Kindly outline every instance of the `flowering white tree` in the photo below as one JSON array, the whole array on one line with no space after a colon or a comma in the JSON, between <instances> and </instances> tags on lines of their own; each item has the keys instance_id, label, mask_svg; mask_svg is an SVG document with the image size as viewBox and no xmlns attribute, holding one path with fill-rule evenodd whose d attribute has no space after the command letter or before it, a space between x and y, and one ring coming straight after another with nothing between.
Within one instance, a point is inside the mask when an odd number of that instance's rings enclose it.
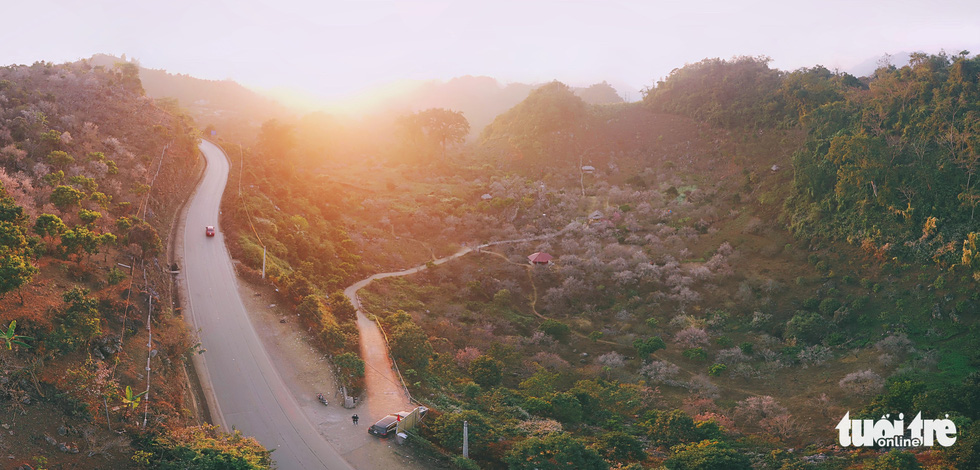
<instances>
[{"instance_id":1,"label":"flowering white tree","mask_svg":"<svg viewBox=\"0 0 980 470\"><path fill-rule=\"evenodd\" d=\"M878 393L883 389L884 383L883 378L872 370L865 370L850 373L839 381L839 386L847 393L865 396L869 396Z\"/></svg>"},{"instance_id":2,"label":"flowering white tree","mask_svg":"<svg viewBox=\"0 0 980 470\"><path fill-rule=\"evenodd\" d=\"M703 328L689 327L682 330L675 335L674 340L677 344L684 348L693 348L705 345L708 341L708 335Z\"/></svg>"},{"instance_id":3,"label":"flowering white tree","mask_svg":"<svg viewBox=\"0 0 980 470\"><path fill-rule=\"evenodd\" d=\"M677 385L675 379L679 372L679 367L672 363L664 361L651 361L640 368L640 373L648 377L652 383L659 383L671 385Z\"/></svg>"}]
</instances>

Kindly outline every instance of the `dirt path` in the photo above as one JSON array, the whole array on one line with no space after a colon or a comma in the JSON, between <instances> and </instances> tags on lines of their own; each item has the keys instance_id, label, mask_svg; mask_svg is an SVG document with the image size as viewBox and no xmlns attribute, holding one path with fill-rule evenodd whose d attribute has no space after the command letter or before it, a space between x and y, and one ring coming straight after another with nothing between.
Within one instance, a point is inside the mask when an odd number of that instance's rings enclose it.
<instances>
[{"instance_id":1,"label":"dirt path","mask_svg":"<svg viewBox=\"0 0 980 470\"><path fill-rule=\"evenodd\" d=\"M239 292L246 305L250 319L260 331L264 346L269 352L274 364L307 417L323 438L331 444L352 467L361 470L390 470L395 468L417 470L439 468L439 463L421 459L413 454L409 448L396 445L393 439L377 439L367 433L367 428L382 416L369 415L364 402L351 411L341 406L342 400L329 360L325 355L309 343L310 332L301 327L298 317L287 308L274 304L275 293L272 287L254 285L241 281L239 285ZM323 393L329 402L329 406L324 406L315 399L316 393ZM358 425L353 425L351 417L356 412L361 418Z\"/></svg>"},{"instance_id":2,"label":"dirt path","mask_svg":"<svg viewBox=\"0 0 980 470\"><path fill-rule=\"evenodd\" d=\"M372 423L390 413L410 409L414 406L409 392L403 385L396 368L390 357L384 333L376 322L367 317L362 308L357 292L375 280L384 278L411 275L426 269L427 263L406 270L376 274L357 282L346 288L344 292L357 310L357 324L360 336L361 355L365 362L365 391L357 406L358 413L364 421ZM437 265L456 259L474 251L481 251L487 247L502 244L535 241L553 237L563 233L564 229L555 233L513 240L493 242L475 247L464 247L452 255L430 261L433 265Z\"/></svg>"}]
</instances>

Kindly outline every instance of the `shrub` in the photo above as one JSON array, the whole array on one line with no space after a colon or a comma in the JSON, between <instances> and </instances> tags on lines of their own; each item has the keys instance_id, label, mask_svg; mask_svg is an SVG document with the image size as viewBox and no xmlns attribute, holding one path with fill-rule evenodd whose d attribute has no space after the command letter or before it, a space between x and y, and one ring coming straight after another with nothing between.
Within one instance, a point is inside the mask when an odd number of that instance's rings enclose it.
<instances>
[{"instance_id":1,"label":"shrub","mask_svg":"<svg viewBox=\"0 0 980 470\"><path fill-rule=\"evenodd\" d=\"M643 449L644 447L642 443L634 437L621 431L615 431L604 434L600 438L601 448L607 458L614 460L643 460L647 457Z\"/></svg>"},{"instance_id":2,"label":"shrub","mask_svg":"<svg viewBox=\"0 0 980 470\"><path fill-rule=\"evenodd\" d=\"M786 324L786 336L796 338L811 344L820 342L827 333L827 323L821 315L812 312L798 311L790 321Z\"/></svg>"},{"instance_id":3,"label":"shrub","mask_svg":"<svg viewBox=\"0 0 980 470\"><path fill-rule=\"evenodd\" d=\"M922 469L914 454L904 451L894 449L891 451L873 460L870 464L865 467L868 470L918 470Z\"/></svg>"},{"instance_id":4,"label":"shrub","mask_svg":"<svg viewBox=\"0 0 980 470\"><path fill-rule=\"evenodd\" d=\"M364 377L365 371L365 363L360 357L351 352L347 352L334 357L334 362L338 369L338 374L344 383L350 384L353 379Z\"/></svg>"},{"instance_id":5,"label":"shrub","mask_svg":"<svg viewBox=\"0 0 980 470\"><path fill-rule=\"evenodd\" d=\"M114 266L109 272L107 276L107 281L109 285L115 285L122 281L125 277L125 273L121 270Z\"/></svg>"},{"instance_id":6,"label":"shrub","mask_svg":"<svg viewBox=\"0 0 980 470\"><path fill-rule=\"evenodd\" d=\"M717 377L724 373L727 369L727 365L723 364L716 363L709 367L708 372L710 376Z\"/></svg>"},{"instance_id":7,"label":"shrub","mask_svg":"<svg viewBox=\"0 0 980 470\"><path fill-rule=\"evenodd\" d=\"M831 315L838 309L842 306L841 302L836 299L832 298L824 298L820 303L818 309L820 313L827 316Z\"/></svg>"},{"instance_id":8,"label":"shrub","mask_svg":"<svg viewBox=\"0 0 980 470\"><path fill-rule=\"evenodd\" d=\"M511 470L534 469L546 469L571 468L586 470L605 470L610 467L602 458L596 450L588 447L580 440L566 433L556 433L541 437L532 437L519 442L505 455L504 460Z\"/></svg>"},{"instance_id":9,"label":"shrub","mask_svg":"<svg viewBox=\"0 0 980 470\"><path fill-rule=\"evenodd\" d=\"M748 457L730 448L719 440L706 440L700 442L673 448L673 455L663 463L668 470L750 470L752 466Z\"/></svg>"},{"instance_id":10,"label":"shrub","mask_svg":"<svg viewBox=\"0 0 980 470\"><path fill-rule=\"evenodd\" d=\"M216 426L206 424L201 426L176 428L163 435L138 439L135 445L140 450L132 457L141 467L165 469L192 468L196 469L217 468L228 468L246 470L259 470L272 468L271 452L267 450L253 438L242 435L240 431L225 433L218 430Z\"/></svg>"},{"instance_id":11,"label":"shrub","mask_svg":"<svg viewBox=\"0 0 980 470\"><path fill-rule=\"evenodd\" d=\"M539 326L539 330L547 334L559 342L566 342L570 334L570 327L564 323L551 319L547 319Z\"/></svg>"},{"instance_id":12,"label":"shrub","mask_svg":"<svg viewBox=\"0 0 980 470\"><path fill-rule=\"evenodd\" d=\"M655 444L661 446L668 447L684 443L695 442L702 439L702 435L691 416L681 410L674 409L670 411L656 412L652 419L649 419L646 424L650 441Z\"/></svg>"},{"instance_id":13,"label":"shrub","mask_svg":"<svg viewBox=\"0 0 980 470\"><path fill-rule=\"evenodd\" d=\"M487 388L493 387L499 385L502 379L502 363L488 356L480 356L473 360L469 365L468 370L474 381L482 387Z\"/></svg>"},{"instance_id":14,"label":"shrub","mask_svg":"<svg viewBox=\"0 0 980 470\"><path fill-rule=\"evenodd\" d=\"M665 348L666 346L663 340L659 337L650 337L645 340L641 339L638 339L633 342L633 346L637 351L639 358L645 358L657 351Z\"/></svg>"},{"instance_id":15,"label":"shrub","mask_svg":"<svg viewBox=\"0 0 980 470\"><path fill-rule=\"evenodd\" d=\"M707 354L705 350L700 347L695 348L691 348L687 349L683 352L684 357L688 358L688 359L701 361L707 359Z\"/></svg>"},{"instance_id":16,"label":"shrub","mask_svg":"<svg viewBox=\"0 0 980 470\"><path fill-rule=\"evenodd\" d=\"M457 470L480 470L479 465L474 461L468 458L461 456L454 456L452 463Z\"/></svg>"},{"instance_id":17,"label":"shrub","mask_svg":"<svg viewBox=\"0 0 980 470\"><path fill-rule=\"evenodd\" d=\"M582 421L583 417L583 407L581 402L576 395L569 392L562 392L554 395L551 400L552 410L552 415L557 419L563 423L577 423Z\"/></svg>"},{"instance_id":18,"label":"shrub","mask_svg":"<svg viewBox=\"0 0 980 470\"><path fill-rule=\"evenodd\" d=\"M473 410L464 410L456 412L444 413L431 424L434 437L443 448L452 452L460 452L462 448L462 438L463 422L467 421L469 428L469 443L471 454L474 458L486 458L490 456L490 446L497 441L497 432L492 425L492 421L482 414Z\"/></svg>"}]
</instances>

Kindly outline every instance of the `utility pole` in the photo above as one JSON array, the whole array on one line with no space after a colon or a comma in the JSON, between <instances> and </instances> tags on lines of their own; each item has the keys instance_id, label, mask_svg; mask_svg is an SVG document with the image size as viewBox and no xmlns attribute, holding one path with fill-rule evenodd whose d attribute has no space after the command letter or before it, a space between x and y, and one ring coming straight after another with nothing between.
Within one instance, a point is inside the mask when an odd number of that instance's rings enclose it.
<instances>
[{"instance_id":1,"label":"utility pole","mask_svg":"<svg viewBox=\"0 0 980 470\"><path fill-rule=\"evenodd\" d=\"M469 458L468 455L468 422L464 420L463 425L463 443L462 452L464 458Z\"/></svg>"},{"instance_id":2,"label":"utility pole","mask_svg":"<svg viewBox=\"0 0 980 470\"><path fill-rule=\"evenodd\" d=\"M240 174L238 186L238 191L240 197L241 195L241 187L243 175L244 162L244 158L242 146L239 142L240 152Z\"/></svg>"}]
</instances>

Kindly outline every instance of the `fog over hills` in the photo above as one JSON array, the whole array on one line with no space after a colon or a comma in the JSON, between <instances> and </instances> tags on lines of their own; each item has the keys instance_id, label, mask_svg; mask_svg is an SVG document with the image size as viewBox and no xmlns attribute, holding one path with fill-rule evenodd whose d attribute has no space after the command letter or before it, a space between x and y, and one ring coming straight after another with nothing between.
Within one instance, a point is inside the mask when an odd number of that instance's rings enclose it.
<instances>
[{"instance_id":1,"label":"fog over hills","mask_svg":"<svg viewBox=\"0 0 980 470\"><path fill-rule=\"evenodd\" d=\"M249 127L257 127L269 119L286 117L316 110L322 110L332 114L405 114L431 108L442 108L461 111L470 123L472 135L476 135L498 115L525 99L530 92L543 84L503 83L494 78L485 76L463 76L444 81L439 80L394 82L367 89L345 100L330 102L322 100L311 93L289 89L253 90L232 80L207 80L140 66L140 78L147 94L154 98L173 98L195 118L202 127L210 124L222 131L244 124ZM606 82L571 89L587 103L599 105L624 102L624 95L634 101L641 96L640 92L625 85L620 85L621 90ZM92 65L110 67L119 62L127 62L126 58L97 53L89 61Z\"/></svg>"}]
</instances>

